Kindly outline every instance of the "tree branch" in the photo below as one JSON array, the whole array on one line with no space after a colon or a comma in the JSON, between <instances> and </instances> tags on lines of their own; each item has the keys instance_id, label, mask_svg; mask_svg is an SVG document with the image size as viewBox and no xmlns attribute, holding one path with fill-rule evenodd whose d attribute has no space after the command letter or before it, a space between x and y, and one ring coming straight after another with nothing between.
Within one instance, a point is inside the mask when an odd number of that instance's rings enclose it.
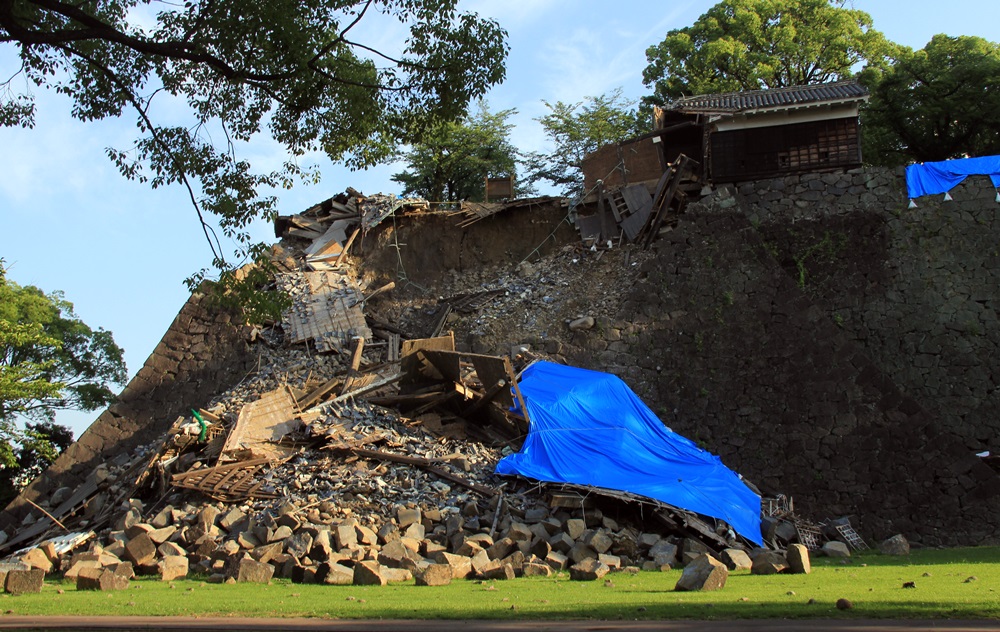
<instances>
[{"instance_id":1,"label":"tree branch","mask_svg":"<svg viewBox=\"0 0 1000 632\"><path fill-rule=\"evenodd\" d=\"M224 263L225 257L218 238L211 226L207 224L195 194L193 186L188 177L187 171L182 166L180 161L169 146L157 132L157 128L136 96L129 90L125 88L125 84L113 70L102 64L88 55L69 46L59 45L55 46L69 55L79 57L103 73L118 87L119 91L133 107L148 128L153 139L171 160L175 167L179 177L186 188L192 204L196 211L207 242L213 254L214 259ZM210 232L215 238L215 244L213 244Z\"/></svg>"}]
</instances>

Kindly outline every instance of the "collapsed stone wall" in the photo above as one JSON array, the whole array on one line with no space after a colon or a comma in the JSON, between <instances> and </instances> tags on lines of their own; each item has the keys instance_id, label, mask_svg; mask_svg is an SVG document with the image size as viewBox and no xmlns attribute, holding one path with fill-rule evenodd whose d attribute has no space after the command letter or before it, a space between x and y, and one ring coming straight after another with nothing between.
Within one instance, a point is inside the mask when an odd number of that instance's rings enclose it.
<instances>
[{"instance_id":1,"label":"collapsed stone wall","mask_svg":"<svg viewBox=\"0 0 1000 632\"><path fill-rule=\"evenodd\" d=\"M980 544L1000 539L995 518L1000 479L972 454L996 442L994 370L1000 337L993 307L999 231L993 190L974 178L953 192L955 203L921 199L919 209L907 209L901 172L860 170L841 174L812 174L738 185L706 203L691 206L673 230L654 244L655 256L631 258L617 251L593 262L595 284L600 266L624 265L632 276L621 286L625 299L615 318L599 318L594 330L570 333L515 324L510 344L536 336L573 364L618 373L675 430L699 442L767 491L792 494L802 514L814 518L855 513L865 536L879 538L900 532L923 544ZM43 478L31 485L26 496L37 501L62 485L72 486L103 460L162 434L176 416L239 380L254 360L224 314L209 314L194 296L122 397ZM529 256L554 251L577 239L559 205L514 210L457 230L455 218L433 216L388 220L357 246L367 268L398 281L396 294L438 296L458 277L491 265L515 267ZM24 513L20 499L0 519L0 528L16 523ZM521 310L554 309L525 304ZM508 292L512 300L528 293Z\"/></svg>"},{"instance_id":2,"label":"collapsed stone wall","mask_svg":"<svg viewBox=\"0 0 1000 632\"><path fill-rule=\"evenodd\" d=\"M157 346L133 379L126 386L115 403L99 415L89 428L38 478L29 485L0 515L0 529L11 532L31 509L26 499L40 503L60 487L76 488L102 463L130 453L137 447L161 437L177 417L195 407L202 406L215 395L242 379L254 365L256 357L252 355L246 342L246 329L235 322L231 314L208 305L204 294L193 294L181 309Z\"/></svg>"}]
</instances>

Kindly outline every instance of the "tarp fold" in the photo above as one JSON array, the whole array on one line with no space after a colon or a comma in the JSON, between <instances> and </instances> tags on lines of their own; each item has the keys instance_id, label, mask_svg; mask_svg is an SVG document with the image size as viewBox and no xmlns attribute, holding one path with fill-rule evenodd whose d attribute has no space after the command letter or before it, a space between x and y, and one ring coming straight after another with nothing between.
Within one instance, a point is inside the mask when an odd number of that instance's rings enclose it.
<instances>
[{"instance_id":1,"label":"tarp fold","mask_svg":"<svg viewBox=\"0 0 1000 632\"><path fill-rule=\"evenodd\" d=\"M994 187L1000 187L1000 156L981 157L949 160L910 165L906 169L907 194L910 199L925 195L946 193L972 175L985 175L990 177Z\"/></svg>"},{"instance_id":2,"label":"tarp fold","mask_svg":"<svg viewBox=\"0 0 1000 632\"><path fill-rule=\"evenodd\" d=\"M722 464L721 459L667 428L625 383L614 375L539 361L526 369L521 377L520 389L530 416L529 433L520 452L507 456L498 463L496 473L504 475L518 475L542 481L598 487L622 491L658 500L682 509L726 521L740 535L757 544L762 544L760 528L760 497L747 487L738 475Z\"/></svg>"}]
</instances>

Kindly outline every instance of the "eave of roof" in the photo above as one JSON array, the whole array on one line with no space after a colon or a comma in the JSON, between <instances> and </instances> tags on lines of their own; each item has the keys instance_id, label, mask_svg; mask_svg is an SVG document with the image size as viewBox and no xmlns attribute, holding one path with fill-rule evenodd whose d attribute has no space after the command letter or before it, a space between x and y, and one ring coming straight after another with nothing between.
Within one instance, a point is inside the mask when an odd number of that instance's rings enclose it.
<instances>
[{"instance_id":1,"label":"eave of roof","mask_svg":"<svg viewBox=\"0 0 1000 632\"><path fill-rule=\"evenodd\" d=\"M673 111L692 114L729 114L763 112L858 103L868 100L868 90L855 81L848 80L832 83L789 87L750 91L703 95L681 98L672 102L666 109Z\"/></svg>"}]
</instances>

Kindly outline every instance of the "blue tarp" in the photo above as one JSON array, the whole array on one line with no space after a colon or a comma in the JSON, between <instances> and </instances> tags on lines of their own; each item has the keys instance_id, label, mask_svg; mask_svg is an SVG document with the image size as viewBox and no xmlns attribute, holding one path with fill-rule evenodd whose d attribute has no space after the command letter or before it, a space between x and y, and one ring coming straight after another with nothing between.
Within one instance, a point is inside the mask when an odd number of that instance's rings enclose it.
<instances>
[{"instance_id":1,"label":"blue tarp","mask_svg":"<svg viewBox=\"0 0 1000 632\"><path fill-rule=\"evenodd\" d=\"M758 544L762 543L760 527L760 498L715 456L667 428L624 382L614 375L539 361L524 371L519 385L530 417L529 433L520 452L507 456L498 463L496 473L504 475L518 475L542 481L591 486L623 491L661 501L679 508L726 521L740 535Z\"/></svg>"},{"instance_id":2,"label":"blue tarp","mask_svg":"<svg viewBox=\"0 0 1000 632\"><path fill-rule=\"evenodd\" d=\"M950 160L910 165L906 169L906 178L908 195L911 199L925 195L946 193L963 181L970 175L986 175L990 177L994 187L1000 187L1000 156L982 157Z\"/></svg>"}]
</instances>

